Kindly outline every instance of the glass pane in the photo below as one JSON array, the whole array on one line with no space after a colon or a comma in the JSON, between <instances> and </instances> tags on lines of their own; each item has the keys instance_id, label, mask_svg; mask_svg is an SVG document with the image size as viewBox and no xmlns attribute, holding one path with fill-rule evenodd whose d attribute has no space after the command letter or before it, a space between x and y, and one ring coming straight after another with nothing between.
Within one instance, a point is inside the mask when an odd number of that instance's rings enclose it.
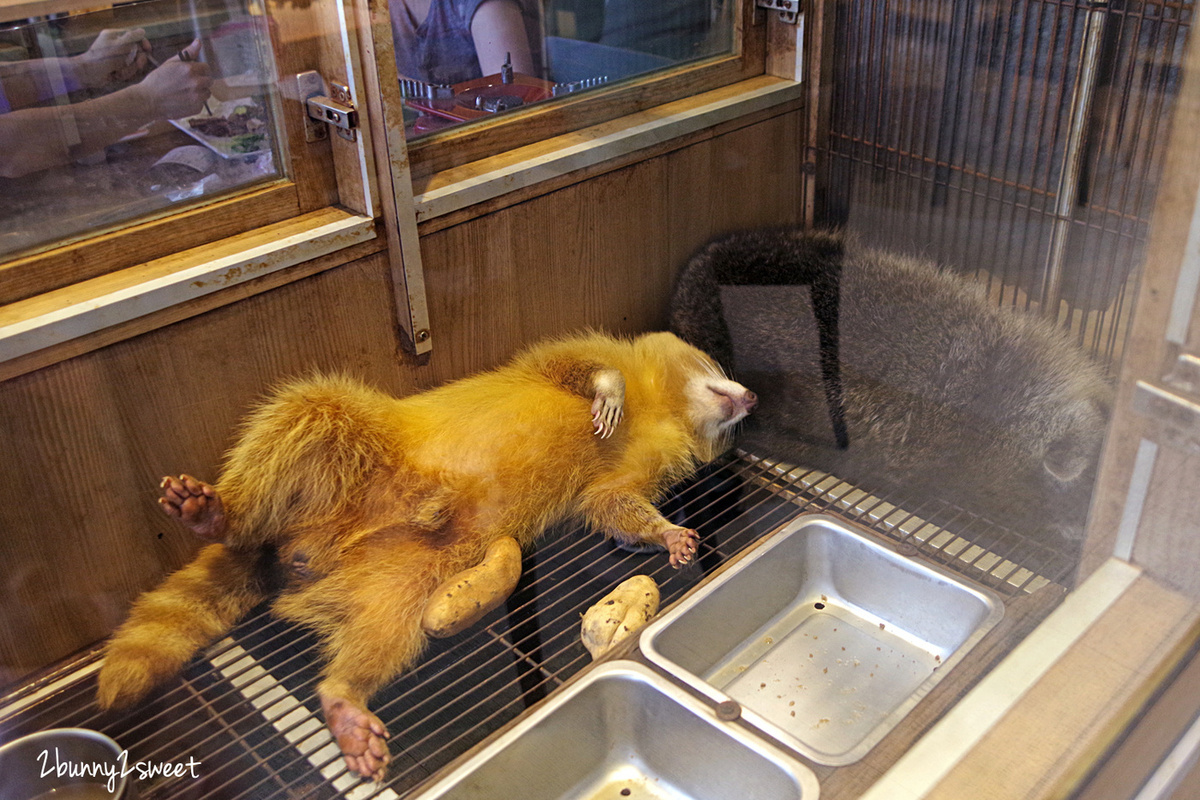
<instances>
[{"instance_id":1,"label":"glass pane","mask_svg":"<svg viewBox=\"0 0 1200 800\"><path fill-rule=\"evenodd\" d=\"M410 138L579 91L733 51L733 0L417 0L390 0L397 66L406 100L405 121Z\"/></svg>"},{"instance_id":2,"label":"glass pane","mask_svg":"<svg viewBox=\"0 0 1200 800\"><path fill-rule=\"evenodd\" d=\"M282 176L282 138L266 18L259 0L150 0L78 14L61 14L4 24L0 39L0 256L9 256L118 228L132 221L203 203Z\"/></svg>"},{"instance_id":3,"label":"glass pane","mask_svg":"<svg viewBox=\"0 0 1200 800\"><path fill-rule=\"evenodd\" d=\"M855 235L841 274L841 340L848 426L859 429L858 449L872 458L853 465L830 447L810 460L870 490L885 486L912 507L959 512L962 539L1002 557L1055 582L1069 581L1078 561L1112 395L1107 385L1118 374L1150 233L1194 7L1171 0L970 2L838 0L831 18L827 127L817 132L817 222ZM818 435L828 438L829 421L813 417ZM968 519L967 512L1003 526L1004 531Z\"/></svg>"}]
</instances>

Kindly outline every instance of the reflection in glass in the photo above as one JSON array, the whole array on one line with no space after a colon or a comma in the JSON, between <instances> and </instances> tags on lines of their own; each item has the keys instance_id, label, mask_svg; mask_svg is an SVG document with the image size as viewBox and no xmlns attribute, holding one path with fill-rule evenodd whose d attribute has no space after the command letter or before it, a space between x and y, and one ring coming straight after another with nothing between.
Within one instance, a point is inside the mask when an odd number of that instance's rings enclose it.
<instances>
[{"instance_id":1,"label":"reflection in glass","mask_svg":"<svg viewBox=\"0 0 1200 800\"><path fill-rule=\"evenodd\" d=\"M280 129L275 123L274 75L266 18L256 0L231 0L209 3L150 0L87 13L56 15L5 24L0 31L0 256L12 256L111 229L160 212L187 207L280 177Z\"/></svg>"},{"instance_id":2,"label":"reflection in glass","mask_svg":"<svg viewBox=\"0 0 1200 800\"><path fill-rule=\"evenodd\" d=\"M390 7L408 134L415 137L519 107L680 64L732 52L731 3L718 0L542 0L540 5L534 0L391 0Z\"/></svg>"}]
</instances>

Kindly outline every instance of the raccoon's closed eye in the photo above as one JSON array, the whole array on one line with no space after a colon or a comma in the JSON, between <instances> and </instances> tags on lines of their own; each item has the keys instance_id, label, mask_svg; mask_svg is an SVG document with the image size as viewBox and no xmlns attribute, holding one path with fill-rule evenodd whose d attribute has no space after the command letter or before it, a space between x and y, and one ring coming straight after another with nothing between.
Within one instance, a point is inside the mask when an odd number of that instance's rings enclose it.
<instances>
[{"instance_id":1,"label":"raccoon's closed eye","mask_svg":"<svg viewBox=\"0 0 1200 800\"><path fill-rule=\"evenodd\" d=\"M728 399L734 401L752 402L756 400L756 396L752 391L738 387L736 391L731 387L729 388L709 385L707 388L711 392L719 397Z\"/></svg>"}]
</instances>

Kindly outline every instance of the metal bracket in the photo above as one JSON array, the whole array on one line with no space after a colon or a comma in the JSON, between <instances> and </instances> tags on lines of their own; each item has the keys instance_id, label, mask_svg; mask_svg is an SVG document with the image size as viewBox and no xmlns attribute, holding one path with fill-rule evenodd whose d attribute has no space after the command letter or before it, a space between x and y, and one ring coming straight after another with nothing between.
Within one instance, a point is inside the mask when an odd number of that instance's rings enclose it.
<instances>
[{"instance_id":1,"label":"metal bracket","mask_svg":"<svg viewBox=\"0 0 1200 800\"><path fill-rule=\"evenodd\" d=\"M1187 354L1178 355L1177 363L1164 377L1163 382L1178 391L1200 397L1200 357Z\"/></svg>"},{"instance_id":2,"label":"metal bracket","mask_svg":"<svg viewBox=\"0 0 1200 800\"><path fill-rule=\"evenodd\" d=\"M800 11L800 0L756 0L756 7L768 10L774 10L779 12L779 17L781 21L787 24L797 24Z\"/></svg>"},{"instance_id":3,"label":"metal bracket","mask_svg":"<svg viewBox=\"0 0 1200 800\"><path fill-rule=\"evenodd\" d=\"M297 75L301 98L305 105L305 123L306 141L318 141L327 137L327 126L331 126L342 138L352 142L357 141L358 113L353 105L348 86L331 82L327 93L324 79L314 70Z\"/></svg>"}]
</instances>

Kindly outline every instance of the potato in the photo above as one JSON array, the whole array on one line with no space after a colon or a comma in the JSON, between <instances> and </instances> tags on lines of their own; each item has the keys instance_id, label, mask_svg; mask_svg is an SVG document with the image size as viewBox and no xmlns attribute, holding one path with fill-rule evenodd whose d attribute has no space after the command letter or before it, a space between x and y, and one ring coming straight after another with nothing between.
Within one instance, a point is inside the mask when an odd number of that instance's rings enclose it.
<instances>
[{"instance_id":1,"label":"potato","mask_svg":"<svg viewBox=\"0 0 1200 800\"><path fill-rule=\"evenodd\" d=\"M512 537L503 537L489 545L480 564L451 576L435 589L426 605L422 619L422 626L426 633L436 638L444 638L461 632L476 622L507 599L515 587L521 574L521 548Z\"/></svg>"},{"instance_id":2,"label":"potato","mask_svg":"<svg viewBox=\"0 0 1200 800\"><path fill-rule=\"evenodd\" d=\"M637 631L657 613L660 597L658 587L651 577L639 575L628 579L590 608L583 616L581 636L584 645L596 660L612 647Z\"/></svg>"}]
</instances>

